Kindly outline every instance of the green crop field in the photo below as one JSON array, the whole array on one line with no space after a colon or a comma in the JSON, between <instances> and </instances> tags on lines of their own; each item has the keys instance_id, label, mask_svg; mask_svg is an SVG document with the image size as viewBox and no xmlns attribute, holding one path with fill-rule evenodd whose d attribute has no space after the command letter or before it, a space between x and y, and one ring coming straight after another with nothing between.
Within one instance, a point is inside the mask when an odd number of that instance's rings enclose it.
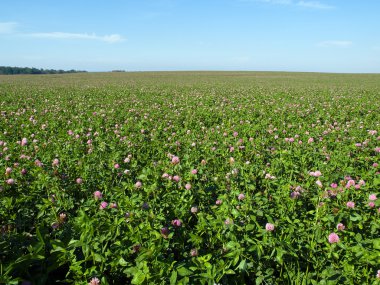
<instances>
[{"instance_id":1,"label":"green crop field","mask_svg":"<svg viewBox=\"0 0 380 285\"><path fill-rule=\"evenodd\" d=\"M182 284L379 284L380 270L380 202L376 195L380 195L380 74L336 74L265 72L153 72L123 73L0 76L0 283L11 284Z\"/></svg>"}]
</instances>

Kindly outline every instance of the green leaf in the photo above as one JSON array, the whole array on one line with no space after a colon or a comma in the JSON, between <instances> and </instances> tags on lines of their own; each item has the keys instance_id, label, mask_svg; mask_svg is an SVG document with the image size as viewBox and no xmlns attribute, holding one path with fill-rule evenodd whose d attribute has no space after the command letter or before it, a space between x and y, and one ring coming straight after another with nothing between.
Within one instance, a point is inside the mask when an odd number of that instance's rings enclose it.
<instances>
[{"instance_id":1,"label":"green leaf","mask_svg":"<svg viewBox=\"0 0 380 285\"><path fill-rule=\"evenodd\" d=\"M355 240L358 242L362 241L362 237L360 233L357 233L355 236Z\"/></svg>"},{"instance_id":2,"label":"green leaf","mask_svg":"<svg viewBox=\"0 0 380 285\"><path fill-rule=\"evenodd\" d=\"M239 263L238 267L241 271L245 271L247 267L247 263L245 259L243 260Z\"/></svg>"},{"instance_id":3,"label":"green leaf","mask_svg":"<svg viewBox=\"0 0 380 285\"><path fill-rule=\"evenodd\" d=\"M119 260L119 265L123 266L127 266L128 264L126 260L125 262L125 260L122 256Z\"/></svg>"},{"instance_id":4,"label":"green leaf","mask_svg":"<svg viewBox=\"0 0 380 285\"><path fill-rule=\"evenodd\" d=\"M144 273L141 271L137 271L133 278L131 282L131 284L142 284L144 281L146 277Z\"/></svg>"},{"instance_id":5,"label":"green leaf","mask_svg":"<svg viewBox=\"0 0 380 285\"><path fill-rule=\"evenodd\" d=\"M178 274L181 276L188 276L192 274L193 272L185 267L181 267L177 269Z\"/></svg>"},{"instance_id":6,"label":"green leaf","mask_svg":"<svg viewBox=\"0 0 380 285\"><path fill-rule=\"evenodd\" d=\"M44 243L44 240L41 233L39 229L39 227L36 228L36 233L37 237L40 242Z\"/></svg>"},{"instance_id":7,"label":"green leaf","mask_svg":"<svg viewBox=\"0 0 380 285\"><path fill-rule=\"evenodd\" d=\"M240 247L240 244L236 242L232 241L230 241L226 244L226 248L229 250L233 250Z\"/></svg>"},{"instance_id":8,"label":"green leaf","mask_svg":"<svg viewBox=\"0 0 380 285\"><path fill-rule=\"evenodd\" d=\"M374 239L373 242L373 248L376 249L380 249L380 239L378 238L379 239Z\"/></svg>"},{"instance_id":9,"label":"green leaf","mask_svg":"<svg viewBox=\"0 0 380 285\"><path fill-rule=\"evenodd\" d=\"M6 273L10 273L12 271L16 268L23 269L27 268L30 264L32 264L37 261L44 260L46 256L40 255L27 254L27 255L22 256L12 263L7 267L6 268Z\"/></svg>"},{"instance_id":10,"label":"green leaf","mask_svg":"<svg viewBox=\"0 0 380 285\"><path fill-rule=\"evenodd\" d=\"M204 266L209 269L209 268L213 268L212 267L211 263L207 262L206 263L205 261Z\"/></svg>"},{"instance_id":11,"label":"green leaf","mask_svg":"<svg viewBox=\"0 0 380 285\"><path fill-rule=\"evenodd\" d=\"M262 284L262 283L264 280L264 276L258 276L256 279L256 285L258 285Z\"/></svg>"},{"instance_id":12,"label":"green leaf","mask_svg":"<svg viewBox=\"0 0 380 285\"><path fill-rule=\"evenodd\" d=\"M177 271L173 270L170 278L170 283L171 285L175 285L176 284L177 276Z\"/></svg>"},{"instance_id":13,"label":"green leaf","mask_svg":"<svg viewBox=\"0 0 380 285\"><path fill-rule=\"evenodd\" d=\"M102 262L103 258L100 254L95 253L94 256L94 260L97 262Z\"/></svg>"},{"instance_id":14,"label":"green leaf","mask_svg":"<svg viewBox=\"0 0 380 285\"><path fill-rule=\"evenodd\" d=\"M70 242L68 244L68 248L70 249L78 247L82 245L82 242L79 240L70 240Z\"/></svg>"},{"instance_id":15,"label":"green leaf","mask_svg":"<svg viewBox=\"0 0 380 285\"><path fill-rule=\"evenodd\" d=\"M138 176L137 179L142 180L146 180L147 178L148 177L144 174L142 174Z\"/></svg>"},{"instance_id":16,"label":"green leaf","mask_svg":"<svg viewBox=\"0 0 380 285\"><path fill-rule=\"evenodd\" d=\"M199 260L203 262L207 262L211 259L212 255L213 254L209 254L199 257Z\"/></svg>"},{"instance_id":17,"label":"green leaf","mask_svg":"<svg viewBox=\"0 0 380 285\"><path fill-rule=\"evenodd\" d=\"M362 220L362 218L359 214L355 213L354 214L350 216L350 220L353 221L358 221Z\"/></svg>"},{"instance_id":18,"label":"green leaf","mask_svg":"<svg viewBox=\"0 0 380 285\"><path fill-rule=\"evenodd\" d=\"M249 231L250 231L254 230L255 226L254 224L249 224L246 226L246 230Z\"/></svg>"},{"instance_id":19,"label":"green leaf","mask_svg":"<svg viewBox=\"0 0 380 285\"><path fill-rule=\"evenodd\" d=\"M233 263L234 267L238 262L240 257L241 256L237 255L236 256L234 259Z\"/></svg>"}]
</instances>

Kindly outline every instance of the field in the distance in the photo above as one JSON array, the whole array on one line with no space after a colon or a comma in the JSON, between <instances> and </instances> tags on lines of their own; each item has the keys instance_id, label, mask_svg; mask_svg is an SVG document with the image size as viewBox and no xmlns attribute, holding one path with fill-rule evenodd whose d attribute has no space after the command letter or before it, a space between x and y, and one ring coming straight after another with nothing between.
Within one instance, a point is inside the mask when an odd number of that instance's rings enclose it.
<instances>
[{"instance_id":1,"label":"field in the distance","mask_svg":"<svg viewBox=\"0 0 380 285\"><path fill-rule=\"evenodd\" d=\"M380 279L380 201L377 197L380 193L380 74L337 74L262 72L142 72L138 73L91 73L85 74L0 76L0 283L17 284L141 284L378 284Z\"/></svg>"}]
</instances>

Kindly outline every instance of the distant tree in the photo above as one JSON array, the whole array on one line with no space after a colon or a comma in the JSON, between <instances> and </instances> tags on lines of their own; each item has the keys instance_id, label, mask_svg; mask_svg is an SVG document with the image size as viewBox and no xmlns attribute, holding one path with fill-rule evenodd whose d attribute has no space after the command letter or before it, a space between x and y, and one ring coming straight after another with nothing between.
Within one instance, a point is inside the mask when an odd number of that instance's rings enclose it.
<instances>
[{"instance_id":1,"label":"distant tree","mask_svg":"<svg viewBox=\"0 0 380 285\"><path fill-rule=\"evenodd\" d=\"M25 67L16 67L4 66L0 66L0 75L5 75L26 74L53 74L74 73L79 73L88 72L86 71L79 71L72 69L67 71L63 70L45 69L39 69L32 67L33 68Z\"/></svg>"}]
</instances>

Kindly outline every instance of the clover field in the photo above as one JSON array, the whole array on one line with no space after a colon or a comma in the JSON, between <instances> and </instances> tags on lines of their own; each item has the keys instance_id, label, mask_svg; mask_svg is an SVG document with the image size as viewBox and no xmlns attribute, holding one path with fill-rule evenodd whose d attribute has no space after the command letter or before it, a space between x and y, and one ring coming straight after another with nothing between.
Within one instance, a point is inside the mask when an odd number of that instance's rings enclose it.
<instances>
[{"instance_id":1,"label":"clover field","mask_svg":"<svg viewBox=\"0 0 380 285\"><path fill-rule=\"evenodd\" d=\"M0 283L13 284L338 284L380 284L380 216L380 188L380 75L255 72L146 72L140 73L102 73L20 76L0 76Z\"/></svg>"}]
</instances>

